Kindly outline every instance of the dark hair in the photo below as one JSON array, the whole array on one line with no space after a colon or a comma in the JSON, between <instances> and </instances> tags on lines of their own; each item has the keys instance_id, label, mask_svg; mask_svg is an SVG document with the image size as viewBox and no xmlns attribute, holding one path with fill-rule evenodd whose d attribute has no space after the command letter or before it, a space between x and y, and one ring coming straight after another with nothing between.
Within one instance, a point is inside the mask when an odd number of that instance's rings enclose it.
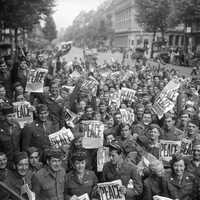
<instances>
[{"instance_id":1,"label":"dark hair","mask_svg":"<svg viewBox=\"0 0 200 200\"><path fill-rule=\"evenodd\" d=\"M173 167L174 163L178 162L182 160L184 161L184 165L186 166L186 164L183 154L182 154L178 152L174 154L173 154L172 158L170 162L171 168L173 172Z\"/></svg>"},{"instance_id":2,"label":"dark hair","mask_svg":"<svg viewBox=\"0 0 200 200\"><path fill-rule=\"evenodd\" d=\"M129 123L121 123L119 129L120 127L120 132L123 128L128 127L130 131L131 127Z\"/></svg>"},{"instance_id":3,"label":"dark hair","mask_svg":"<svg viewBox=\"0 0 200 200\"><path fill-rule=\"evenodd\" d=\"M6 153L4 152L0 152L0 156L5 155L7 157Z\"/></svg>"},{"instance_id":4,"label":"dark hair","mask_svg":"<svg viewBox=\"0 0 200 200\"><path fill-rule=\"evenodd\" d=\"M117 151L117 155L118 153L119 155L123 153L124 152L122 147L118 141L115 140L113 141L108 145L110 153L112 151Z\"/></svg>"}]
</instances>

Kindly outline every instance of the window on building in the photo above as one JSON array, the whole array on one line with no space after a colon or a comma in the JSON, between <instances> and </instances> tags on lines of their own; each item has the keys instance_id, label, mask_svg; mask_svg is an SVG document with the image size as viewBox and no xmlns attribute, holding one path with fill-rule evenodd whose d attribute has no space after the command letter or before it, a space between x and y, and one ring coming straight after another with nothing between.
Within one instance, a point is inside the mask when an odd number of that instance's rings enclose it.
<instances>
[{"instance_id":1,"label":"window on building","mask_svg":"<svg viewBox=\"0 0 200 200\"><path fill-rule=\"evenodd\" d=\"M169 46L173 46L173 35L170 35L169 38Z\"/></svg>"},{"instance_id":2,"label":"window on building","mask_svg":"<svg viewBox=\"0 0 200 200\"><path fill-rule=\"evenodd\" d=\"M181 44L183 47L184 43L184 36L181 36Z\"/></svg>"},{"instance_id":3,"label":"window on building","mask_svg":"<svg viewBox=\"0 0 200 200\"><path fill-rule=\"evenodd\" d=\"M133 39L131 44L132 44L133 47L134 45L134 41Z\"/></svg>"},{"instance_id":4,"label":"window on building","mask_svg":"<svg viewBox=\"0 0 200 200\"><path fill-rule=\"evenodd\" d=\"M179 36L178 34L175 38L175 45L178 46L179 44Z\"/></svg>"},{"instance_id":5,"label":"window on building","mask_svg":"<svg viewBox=\"0 0 200 200\"><path fill-rule=\"evenodd\" d=\"M140 39L137 40L137 45L140 45L142 42L142 40Z\"/></svg>"},{"instance_id":6,"label":"window on building","mask_svg":"<svg viewBox=\"0 0 200 200\"><path fill-rule=\"evenodd\" d=\"M149 44L149 40L148 39L144 39L144 44L147 45Z\"/></svg>"}]
</instances>

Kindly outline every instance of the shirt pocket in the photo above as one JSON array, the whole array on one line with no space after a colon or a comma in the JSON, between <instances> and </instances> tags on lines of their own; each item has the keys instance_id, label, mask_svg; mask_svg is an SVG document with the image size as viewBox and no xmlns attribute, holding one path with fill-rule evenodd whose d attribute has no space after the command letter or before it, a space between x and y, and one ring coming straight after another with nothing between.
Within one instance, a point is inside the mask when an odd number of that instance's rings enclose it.
<instances>
[{"instance_id":1,"label":"shirt pocket","mask_svg":"<svg viewBox=\"0 0 200 200\"><path fill-rule=\"evenodd\" d=\"M48 193L51 193L55 190L55 186L54 182L46 182L44 186L43 185L43 190ZM48 192L48 191L49 191L50 192Z\"/></svg>"}]
</instances>

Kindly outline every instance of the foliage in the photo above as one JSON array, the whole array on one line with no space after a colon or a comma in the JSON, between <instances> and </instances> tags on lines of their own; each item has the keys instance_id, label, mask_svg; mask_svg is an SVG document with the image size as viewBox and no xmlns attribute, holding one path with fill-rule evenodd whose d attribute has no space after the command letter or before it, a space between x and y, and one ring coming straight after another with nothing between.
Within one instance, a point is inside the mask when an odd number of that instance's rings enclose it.
<instances>
[{"instance_id":1,"label":"foliage","mask_svg":"<svg viewBox=\"0 0 200 200\"><path fill-rule=\"evenodd\" d=\"M75 41L78 46L85 46L94 47L98 46L102 43L113 36L113 32L110 19L105 15L107 9L110 4L108 3L112 2L110 0L103 4L95 11L84 12L84 11L80 12L78 16L74 19L73 24L66 29L64 35L63 40L68 41L66 40L71 40Z\"/></svg>"},{"instance_id":2,"label":"foliage","mask_svg":"<svg viewBox=\"0 0 200 200\"><path fill-rule=\"evenodd\" d=\"M39 23L40 20L45 16L46 16L52 12L52 9L54 5L54 0L0 0L0 19L1 23L3 23L5 28L11 28L15 29L16 28L30 29L34 26L32 25Z\"/></svg>"},{"instance_id":3,"label":"foliage","mask_svg":"<svg viewBox=\"0 0 200 200\"><path fill-rule=\"evenodd\" d=\"M136 12L137 10L136 18L137 22L145 27L147 31L150 31L155 32L159 30L163 33L166 29L168 24L167 25L168 20L168 16L170 12L170 4L169 0L135 0Z\"/></svg>"},{"instance_id":4,"label":"foliage","mask_svg":"<svg viewBox=\"0 0 200 200\"><path fill-rule=\"evenodd\" d=\"M182 23L186 24L187 25L191 25L191 23L196 21L200 20L200 0L173 0L171 4L171 11L169 19L170 19L170 24L175 25Z\"/></svg>"},{"instance_id":5,"label":"foliage","mask_svg":"<svg viewBox=\"0 0 200 200\"><path fill-rule=\"evenodd\" d=\"M50 16L50 15L46 17L45 21L45 25L43 29L43 32L46 39L51 42L53 40L57 37L57 33L56 26L55 22L52 16Z\"/></svg>"}]
</instances>

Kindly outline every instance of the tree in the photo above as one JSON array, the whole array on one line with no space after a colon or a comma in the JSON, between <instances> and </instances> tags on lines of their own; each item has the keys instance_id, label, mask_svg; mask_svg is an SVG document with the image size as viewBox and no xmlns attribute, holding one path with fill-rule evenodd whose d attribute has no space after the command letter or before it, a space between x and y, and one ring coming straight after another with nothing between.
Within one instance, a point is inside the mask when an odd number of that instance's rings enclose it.
<instances>
[{"instance_id":1,"label":"tree","mask_svg":"<svg viewBox=\"0 0 200 200\"><path fill-rule=\"evenodd\" d=\"M0 29L3 28L3 29L8 28L15 30L15 44L17 47L17 43L18 31L20 29L31 30L35 24L39 23L41 19L50 14L54 5L54 0L0 0L0 22L1 26Z\"/></svg>"},{"instance_id":2,"label":"tree","mask_svg":"<svg viewBox=\"0 0 200 200\"><path fill-rule=\"evenodd\" d=\"M170 1L168 0L135 0L136 12L137 12L136 17L137 22L145 28L146 30L154 33L153 36L153 43L155 40L156 32L159 31L162 33L162 38L163 42L165 40L164 35L168 26L168 18L170 11ZM153 52L152 51L151 56L153 56Z\"/></svg>"},{"instance_id":3,"label":"tree","mask_svg":"<svg viewBox=\"0 0 200 200\"><path fill-rule=\"evenodd\" d=\"M147 31L158 32L156 31L161 31L164 40L164 34L166 30L168 27L168 18L170 11L170 4L169 0L135 0L136 12L137 12L136 17L136 21L137 19L138 23L144 25Z\"/></svg>"},{"instance_id":4,"label":"tree","mask_svg":"<svg viewBox=\"0 0 200 200\"><path fill-rule=\"evenodd\" d=\"M52 40L56 39L57 35L56 25L54 20L52 16L50 16L50 15L46 17L45 21L45 25L43 29L44 36L47 40L51 42Z\"/></svg>"},{"instance_id":5,"label":"tree","mask_svg":"<svg viewBox=\"0 0 200 200\"><path fill-rule=\"evenodd\" d=\"M191 26L191 24L200 20L200 0L174 0L171 4L171 11L169 19L169 23L174 26L176 26L177 24L184 23L187 27L187 25Z\"/></svg>"}]
</instances>

